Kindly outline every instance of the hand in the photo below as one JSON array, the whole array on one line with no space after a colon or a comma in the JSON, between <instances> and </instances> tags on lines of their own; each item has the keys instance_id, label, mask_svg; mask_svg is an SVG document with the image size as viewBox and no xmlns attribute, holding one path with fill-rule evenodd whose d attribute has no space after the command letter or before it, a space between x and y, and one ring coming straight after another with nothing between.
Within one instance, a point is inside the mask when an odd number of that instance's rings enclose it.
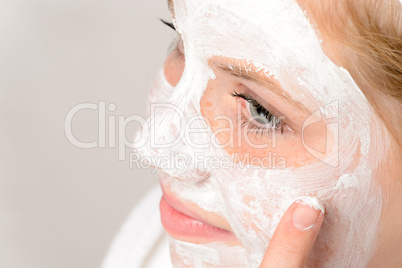
<instances>
[{"instance_id":1,"label":"hand","mask_svg":"<svg viewBox=\"0 0 402 268\"><path fill-rule=\"evenodd\" d=\"M259 268L274 267L304 267L323 221L325 210L324 206L315 198L308 197L304 197L297 200L288 208L277 227L261 264Z\"/></svg>"}]
</instances>

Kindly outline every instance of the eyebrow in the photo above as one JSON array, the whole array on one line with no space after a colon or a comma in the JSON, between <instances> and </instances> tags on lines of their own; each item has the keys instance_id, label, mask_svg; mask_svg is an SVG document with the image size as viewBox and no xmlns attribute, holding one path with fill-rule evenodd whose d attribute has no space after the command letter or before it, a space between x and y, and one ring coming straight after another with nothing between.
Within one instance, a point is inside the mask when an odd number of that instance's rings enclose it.
<instances>
[{"instance_id":1,"label":"eyebrow","mask_svg":"<svg viewBox=\"0 0 402 268\"><path fill-rule=\"evenodd\" d=\"M226 63L223 63L210 59L209 63L212 68L222 71L229 74L229 75L251 81L270 90L280 97L284 98L288 103L297 108L301 110L306 111L311 114L311 112L304 105L290 97L287 93L283 90L271 79L265 75L265 77L262 73L262 71L250 71L244 68L240 65L234 65ZM167 0L168 8L174 20L175 16L173 0Z\"/></svg>"},{"instance_id":2,"label":"eyebrow","mask_svg":"<svg viewBox=\"0 0 402 268\"><path fill-rule=\"evenodd\" d=\"M280 89L278 87L275 82L271 80L266 78L254 71L248 70L239 65L235 65L231 64L223 63L213 60L210 60L210 65L211 67L227 73L233 76L244 79L249 80L255 83L268 88L272 91L278 94L283 94L284 92Z\"/></svg>"},{"instance_id":3,"label":"eyebrow","mask_svg":"<svg viewBox=\"0 0 402 268\"><path fill-rule=\"evenodd\" d=\"M224 63L210 59L209 63L212 68L222 71L232 76L247 80L255 83L266 88L274 93L279 96L286 99L288 103L300 109L311 113L304 105L290 97L280 86L266 75L263 74L263 71L255 71L246 69L242 67L240 63L236 65Z\"/></svg>"},{"instance_id":4,"label":"eyebrow","mask_svg":"<svg viewBox=\"0 0 402 268\"><path fill-rule=\"evenodd\" d=\"M167 0L167 2L168 8L171 13L173 18L175 17L174 8L173 0Z\"/></svg>"}]
</instances>

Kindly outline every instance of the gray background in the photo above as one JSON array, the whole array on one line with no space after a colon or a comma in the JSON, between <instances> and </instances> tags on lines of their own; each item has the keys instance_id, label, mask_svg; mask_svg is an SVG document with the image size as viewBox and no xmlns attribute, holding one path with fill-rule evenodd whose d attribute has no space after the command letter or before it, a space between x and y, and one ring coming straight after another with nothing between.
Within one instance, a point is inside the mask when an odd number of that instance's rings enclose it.
<instances>
[{"instance_id":1,"label":"gray background","mask_svg":"<svg viewBox=\"0 0 402 268\"><path fill-rule=\"evenodd\" d=\"M113 103L118 107L115 112L107 112L107 116L129 116L135 114L144 115L146 96L155 75L161 66L173 32L159 22L158 17L170 19L165 0L140 1L136 0L36 0L1 0L0 8L0 267L98 267L114 235L134 205L157 180L150 170L130 169L128 160L119 162L117 148L79 149L70 144L64 133L64 120L68 110L79 103L104 101L108 104ZM79 139L85 141L97 140L98 119L96 111L87 110L77 114L73 121L73 133ZM137 126L131 123L126 131L127 138L131 138Z\"/></svg>"}]
</instances>

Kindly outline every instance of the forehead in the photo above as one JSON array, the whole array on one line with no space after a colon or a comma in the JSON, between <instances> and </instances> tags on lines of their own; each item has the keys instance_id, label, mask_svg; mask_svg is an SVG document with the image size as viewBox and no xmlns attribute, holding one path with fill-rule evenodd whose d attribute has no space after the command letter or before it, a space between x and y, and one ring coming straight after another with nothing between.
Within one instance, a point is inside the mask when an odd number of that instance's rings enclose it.
<instances>
[{"instance_id":1,"label":"forehead","mask_svg":"<svg viewBox=\"0 0 402 268\"><path fill-rule=\"evenodd\" d=\"M215 1L205 0L201 1L197 0L176 0L174 6L175 12L180 31L187 36L199 36L199 38L192 38L193 43L203 47L203 51L208 54L208 48L216 50L219 45L225 45L225 53L242 55L251 52L260 56L273 57L273 54L281 52L282 57L286 57L285 50L290 54L294 54L299 59L305 60L310 59L304 54L300 53L303 48L319 48L319 42L313 29L306 18L302 10L295 1L279 1L275 0L267 1L258 1L254 0L248 1L231 0L230 2L221 0Z\"/></svg>"},{"instance_id":2,"label":"forehead","mask_svg":"<svg viewBox=\"0 0 402 268\"><path fill-rule=\"evenodd\" d=\"M267 74L280 82L282 88L291 96L310 110L318 109L328 103L348 96L357 96L361 99L365 99L347 71L335 65L324 53L321 48L321 42L302 8L293 0L280 1L276 0L263 1L259 0L242 1L236 0L227 1L223 0L173 0L176 25L182 36L186 51L187 57L194 57L201 61L205 61L214 56L221 56L249 61L253 66L257 66Z\"/></svg>"}]
</instances>

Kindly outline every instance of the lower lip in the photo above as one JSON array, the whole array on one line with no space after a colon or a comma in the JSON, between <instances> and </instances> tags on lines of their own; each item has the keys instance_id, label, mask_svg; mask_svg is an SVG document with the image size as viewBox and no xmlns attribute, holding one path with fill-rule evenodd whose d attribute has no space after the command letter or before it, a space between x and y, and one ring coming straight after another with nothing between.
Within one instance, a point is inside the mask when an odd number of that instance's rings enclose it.
<instances>
[{"instance_id":1,"label":"lower lip","mask_svg":"<svg viewBox=\"0 0 402 268\"><path fill-rule=\"evenodd\" d=\"M203 244L212 242L217 241L230 241L234 239L234 235L230 232L210 225L193 218L182 213L178 211L168 204L163 195L160 204L160 208L162 225L169 234L171 236L176 239L188 242L199 244Z\"/></svg>"}]
</instances>

